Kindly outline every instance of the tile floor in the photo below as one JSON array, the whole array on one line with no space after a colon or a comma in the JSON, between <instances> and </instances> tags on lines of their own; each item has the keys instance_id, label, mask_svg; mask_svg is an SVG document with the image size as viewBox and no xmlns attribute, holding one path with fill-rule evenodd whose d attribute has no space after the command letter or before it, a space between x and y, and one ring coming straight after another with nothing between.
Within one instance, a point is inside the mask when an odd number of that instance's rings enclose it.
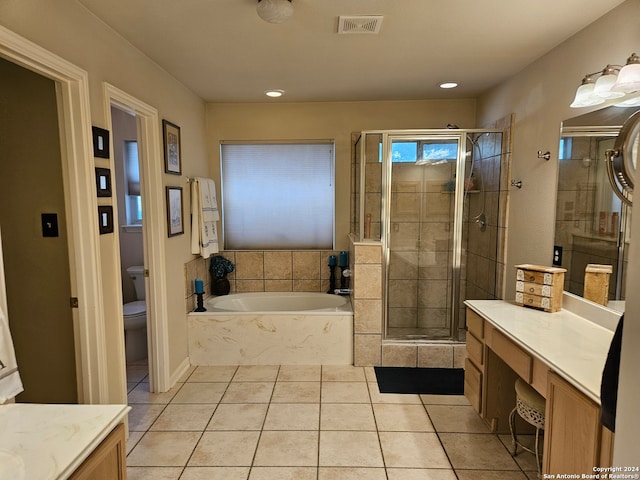
<instances>
[{"instance_id":1,"label":"tile floor","mask_svg":"<svg viewBox=\"0 0 640 480\"><path fill-rule=\"evenodd\" d=\"M380 394L372 367L340 366L216 366L192 368L171 391L160 394L149 394L145 365L128 367L130 415L127 465L129 480L381 480L517 480L536 479L535 457L525 451L511 458L505 445L510 445L510 437L492 435L463 396Z\"/></svg>"}]
</instances>

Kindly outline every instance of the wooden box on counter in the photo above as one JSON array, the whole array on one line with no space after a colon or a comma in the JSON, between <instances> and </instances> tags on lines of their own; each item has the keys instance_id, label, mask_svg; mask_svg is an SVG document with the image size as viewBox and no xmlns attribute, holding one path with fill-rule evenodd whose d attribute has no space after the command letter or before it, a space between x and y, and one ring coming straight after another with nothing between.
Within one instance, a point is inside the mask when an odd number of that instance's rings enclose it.
<instances>
[{"instance_id":1,"label":"wooden box on counter","mask_svg":"<svg viewBox=\"0 0 640 480\"><path fill-rule=\"evenodd\" d=\"M562 296L564 284L564 275L567 269L528 264L515 265L517 270L516 279L516 294L515 303L519 305L539 309L548 312L556 312L562 308Z\"/></svg>"}]
</instances>

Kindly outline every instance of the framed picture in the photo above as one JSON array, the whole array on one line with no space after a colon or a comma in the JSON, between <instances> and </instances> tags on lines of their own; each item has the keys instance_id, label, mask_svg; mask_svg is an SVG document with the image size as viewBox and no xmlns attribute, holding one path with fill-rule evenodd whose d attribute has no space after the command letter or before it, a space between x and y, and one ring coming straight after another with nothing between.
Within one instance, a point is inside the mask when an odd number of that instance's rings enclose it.
<instances>
[{"instance_id":1,"label":"framed picture","mask_svg":"<svg viewBox=\"0 0 640 480\"><path fill-rule=\"evenodd\" d=\"M184 233L183 216L183 204L182 187L177 187L167 186L166 189L168 235L170 237Z\"/></svg>"},{"instance_id":2,"label":"framed picture","mask_svg":"<svg viewBox=\"0 0 640 480\"><path fill-rule=\"evenodd\" d=\"M93 147L94 153L94 157L103 158L109 158L109 131L92 125Z\"/></svg>"},{"instance_id":3,"label":"framed picture","mask_svg":"<svg viewBox=\"0 0 640 480\"><path fill-rule=\"evenodd\" d=\"M180 127L165 120L163 120L163 137L165 161L165 173L180 175L181 173L181 157L180 134Z\"/></svg>"},{"instance_id":4,"label":"framed picture","mask_svg":"<svg viewBox=\"0 0 640 480\"><path fill-rule=\"evenodd\" d=\"M99 197L111 197L112 193L110 169L106 168L95 168L96 181L97 195Z\"/></svg>"},{"instance_id":5,"label":"framed picture","mask_svg":"<svg viewBox=\"0 0 640 480\"><path fill-rule=\"evenodd\" d=\"M99 232L101 235L104 234L113 233L113 206L98 206L99 228Z\"/></svg>"}]
</instances>

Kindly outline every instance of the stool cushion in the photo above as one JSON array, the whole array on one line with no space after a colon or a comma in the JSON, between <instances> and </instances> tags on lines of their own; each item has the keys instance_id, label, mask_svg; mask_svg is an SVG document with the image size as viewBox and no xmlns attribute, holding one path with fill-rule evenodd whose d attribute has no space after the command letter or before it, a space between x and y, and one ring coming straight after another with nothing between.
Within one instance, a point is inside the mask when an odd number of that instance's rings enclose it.
<instances>
[{"instance_id":1,"label":"stool cushion","mask_svg":"<svg viewBox=\"0 0 640 480\"><path fill-rule=\"evenodd\" d=\"M520 400L523 403L533 410L535 410L544 416L545 410L545 399L529 385L519 378L515 381L515 388L517 396Z\"/></svg>"}]
</instances>

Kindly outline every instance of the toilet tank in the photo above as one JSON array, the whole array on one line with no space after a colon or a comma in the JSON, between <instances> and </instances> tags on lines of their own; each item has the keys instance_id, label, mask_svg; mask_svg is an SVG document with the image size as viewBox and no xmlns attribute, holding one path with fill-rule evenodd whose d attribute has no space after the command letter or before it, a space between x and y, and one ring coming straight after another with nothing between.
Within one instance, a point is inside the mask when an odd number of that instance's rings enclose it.
<instances>
[{"instance_id":1,"label":"toilet tank","mask_svg":"<svg viewBox=\"0 0 640 480\"><path fill-rule=\"evenodd\" d=\"M127 273L132 280L133 281L137 300L145 300L145 289L144 266L131 266L126 269Z\"/></svg>"}]
</instances>

